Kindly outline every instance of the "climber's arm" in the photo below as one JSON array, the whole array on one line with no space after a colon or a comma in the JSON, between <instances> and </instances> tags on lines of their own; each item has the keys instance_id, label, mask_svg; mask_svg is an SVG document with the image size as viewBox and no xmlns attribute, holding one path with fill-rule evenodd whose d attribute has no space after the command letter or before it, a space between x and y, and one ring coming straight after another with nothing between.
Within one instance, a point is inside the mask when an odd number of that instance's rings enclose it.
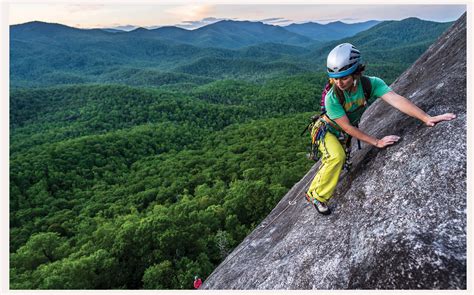
<instances>
[{"instance_id":1,"label":"climber's arm","mask_svg":"<svg viewBox=\"0 0 474 295\"><path fill-rule=\"evenodd\" d=\"M352 125L346 115L334 120L345 132L354 137L369 144L373 145L379 148L382 148L392 144L398 141L399 137L394 135L386 136L384 138L380 139L375 138L365 133L358 128Z\"/></svg>"},{"instance_id":2,"label":"climber's arm","mask_svg":"<svg viewBox=\"0 0 474 295\"><path fill-rule=\"evenodd\" d=\"M429 126L433 126L437 123L442 121L451 120L457 117L451 113L447 113L437 116L433 117L427 114L413 103L409 100L393 91L390 91L382 96L381 98L388 103L397 109L406 114L412 117L416 118L420 120Z\"/></svg>"}]
</instances>

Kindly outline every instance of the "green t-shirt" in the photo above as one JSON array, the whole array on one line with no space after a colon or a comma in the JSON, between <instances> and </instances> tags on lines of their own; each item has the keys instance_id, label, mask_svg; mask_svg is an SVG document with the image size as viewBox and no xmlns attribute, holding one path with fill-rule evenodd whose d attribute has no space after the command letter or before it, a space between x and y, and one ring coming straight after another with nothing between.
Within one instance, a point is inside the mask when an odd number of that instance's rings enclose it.
<instances>
[{"instance_id":1,"label":"green t-shirt","mask_svg":"<svg viewBox=\"0 0 474 295\"><path fill-rule=\"evenodd\" d=\"M357 125L359 122L363 112L367 109L367 107L371 104L378 98L391 91L391 88L381 79L377 77L368 77L370 80L372 88L370 97L367 102L368 103L366 107L362 107L365 101L362 84L360 80L358 80L358 84L357 91L353 93L350 93L343 91L345 99L344 108L340 103L338 98L334 90L335 85L327 94L325 100L325 104L327 115L330 119L334 120L347 115L352 125Z\"/></svg>"}]
</instances>

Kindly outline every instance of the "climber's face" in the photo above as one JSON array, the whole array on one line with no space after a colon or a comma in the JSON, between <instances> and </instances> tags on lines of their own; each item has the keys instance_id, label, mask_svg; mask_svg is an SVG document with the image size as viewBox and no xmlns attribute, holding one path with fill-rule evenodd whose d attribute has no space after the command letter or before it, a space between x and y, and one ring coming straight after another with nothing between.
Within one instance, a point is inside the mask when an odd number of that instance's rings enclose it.
<instances>
[{"instance_id":1,"label":"climber's face","mask_svg":"<svg viewBox=\"0 0 474 295\"><path fill-rule=\"evenodd\" d=\"M354 79L353 79L352 75L349 75L344 77L338 78L334 78L335 85L339 88L339 89L348 91L351 87L353 84Z\"/></svg>"}]
</instances>

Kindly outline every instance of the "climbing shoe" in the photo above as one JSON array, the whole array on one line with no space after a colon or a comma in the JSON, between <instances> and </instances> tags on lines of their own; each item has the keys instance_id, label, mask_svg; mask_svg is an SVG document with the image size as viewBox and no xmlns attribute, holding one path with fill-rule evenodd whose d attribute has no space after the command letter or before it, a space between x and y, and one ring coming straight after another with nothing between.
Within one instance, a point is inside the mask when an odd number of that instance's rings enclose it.
<instances>
[{"instance_id":1,"label":"climbing shoe","mask_svg":"<svg viewBox=\"0 0 474 295\"><path fill-rule=\"evenodd\" d=\"M305 195L305 196L308 202L310 202L316 209L319 213L325 215L329 215L331 212L326 203L321 202L307 194L306 192Z\"/></svg>"}]
</instances>

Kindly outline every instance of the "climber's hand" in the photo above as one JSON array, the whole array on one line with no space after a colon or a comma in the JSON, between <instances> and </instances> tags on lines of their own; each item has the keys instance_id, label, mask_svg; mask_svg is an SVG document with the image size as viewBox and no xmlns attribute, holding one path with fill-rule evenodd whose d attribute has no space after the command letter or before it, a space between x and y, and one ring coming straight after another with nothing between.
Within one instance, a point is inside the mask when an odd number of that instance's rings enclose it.
<instances>
[{"instance_id":1,"label":"climber's hand","mask_svg":"<svg viewBox=\"0 0 474 295\"><path fill-rule=\"evenodd\" d=\"M449 121L457 117L456 116L456 115L452 113L446 113L444 114L432 117L430 116L425 122L426 125L432 127L436 125L438 123L442 121Z\"/></svg>"},{"instance_id":2,"label":"climber's hand","mask_svg":"<svg viewBox=\"0 0 474 295\"><path fill-rule=\"evenodd\" d=\"M386 136L379 140L378 139L375 146L379 148L383 148L387 146L391 145L398 141L400 138L399 136L393 135L388 135L390 136Z\"/></svg>"}]
</instances>

